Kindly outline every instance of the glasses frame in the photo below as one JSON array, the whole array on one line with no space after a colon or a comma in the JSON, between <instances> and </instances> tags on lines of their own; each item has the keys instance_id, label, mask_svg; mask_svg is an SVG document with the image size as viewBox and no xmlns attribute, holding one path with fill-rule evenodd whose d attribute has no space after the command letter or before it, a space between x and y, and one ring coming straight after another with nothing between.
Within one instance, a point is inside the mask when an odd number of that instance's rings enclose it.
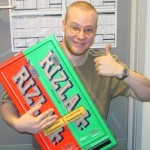
<instances>
[{"instance_id":1,"label":"glasses frame","mask_svg":"<svg viewBox=\"0 0 150 150\"><path fill-rule=\"evenodd\" d=\"M89 28L82 29L77 25L73 24L75 25L72 24L72 26L69 22L68 24L68 21L65 21L66 24L69 30L72 34L76 35L82 31L84 34L85 35L89 37L91 37L95 35L97 30L97 27L96 27L93 29L89 27Z\"/></svg>"}]
</instances>

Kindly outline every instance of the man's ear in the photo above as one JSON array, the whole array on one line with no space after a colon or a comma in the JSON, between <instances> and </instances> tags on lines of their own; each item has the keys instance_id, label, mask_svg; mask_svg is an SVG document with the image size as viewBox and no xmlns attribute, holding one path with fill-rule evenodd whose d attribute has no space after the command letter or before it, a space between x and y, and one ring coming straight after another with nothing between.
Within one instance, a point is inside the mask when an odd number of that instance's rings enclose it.
<instances>
[{"instance_id":1,"label":"man's ear","mask_svg":"<svg viewBox=\"0 0 150 150\"><path fill-rule=\"evenodd\" d=\"M65 32L65 24L66 24L65 20L62 20L62 31Z\"/></svg>"}]
</instances>

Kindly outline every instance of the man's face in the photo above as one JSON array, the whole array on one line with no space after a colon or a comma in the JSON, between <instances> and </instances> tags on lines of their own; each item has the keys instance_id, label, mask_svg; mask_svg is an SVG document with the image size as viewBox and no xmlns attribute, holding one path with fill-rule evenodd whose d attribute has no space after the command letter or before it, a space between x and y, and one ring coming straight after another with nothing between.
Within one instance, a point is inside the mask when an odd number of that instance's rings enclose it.
<instances>
[{"instance_id":1,"label":"man's face","mask_svg":"<svg viewBox=\"0 0 150 150\"><path fill-rule=\"evenodd\" d=\"M96 35L97 21L97 14L93 11L85 11L74 7L69 10L68 16L66 21L63 21L63 25L62 28L64 32L64 42L65 46L69 52L73 54L78 56L84 54L92 44L95 36Z\"/></svg>"}]
</instances>

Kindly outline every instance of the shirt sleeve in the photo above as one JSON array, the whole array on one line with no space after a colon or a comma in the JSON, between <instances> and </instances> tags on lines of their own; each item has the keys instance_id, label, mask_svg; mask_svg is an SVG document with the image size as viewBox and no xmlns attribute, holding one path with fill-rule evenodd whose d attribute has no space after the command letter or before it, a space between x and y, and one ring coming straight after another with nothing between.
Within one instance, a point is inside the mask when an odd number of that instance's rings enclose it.
<instances>
[{"instance_id":1,"label":"shirt sleeve","mask_svg":"<svg viewBox=\"0 0 150 150\"><path fill-rule=\"evenodd\" d=\"M110 91L111 97L114 98L120 95L120 96L124 96L129 97L131 92L133 91L129 86L122 81L119 80L115 78L113 78L111 82L111 84L110 88L111 86Z\"/></svg>"},{"instance_id":2,"label":"shirt sleeve","mask_svg":"<svg viewBox=\"0 0 150 150\"><path fill-rule=\"evenodd\" d=\"M0 103L5 103L6 102L13 103L10 98L7 92L4 90L0 98Z\"/></svg>"}]
</instances>

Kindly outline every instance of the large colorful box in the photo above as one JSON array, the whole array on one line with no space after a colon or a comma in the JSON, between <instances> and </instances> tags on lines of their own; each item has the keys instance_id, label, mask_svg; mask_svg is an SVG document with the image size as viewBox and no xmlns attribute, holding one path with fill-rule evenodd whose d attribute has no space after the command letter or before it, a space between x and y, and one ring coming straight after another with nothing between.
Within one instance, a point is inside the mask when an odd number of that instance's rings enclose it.
<instances>
[{"instance_id":1,"label":"large colorful box","mask_svg":"<svg viewBox=\"0 0 150 150\"><path fill-rule=\"evenodd\" d=\"M42 108L33 115L38 115L46 110L50 108L54 108L54 113L58 115L59 117L58 121L53 125L45 129L34 135L43 150L96 150L100 149L102 150L111 149L116 143L115 137L101 116L80 80L76 74L73 68L63 52L58 42L54 35L51 36L43 40L37 44L30 48L24 51L19 53L0 64L0 80L5 89L8 93L14 103L21 114L23 114L33 107L37 103L42 103Z\"/></svg>"}]
</instances>

